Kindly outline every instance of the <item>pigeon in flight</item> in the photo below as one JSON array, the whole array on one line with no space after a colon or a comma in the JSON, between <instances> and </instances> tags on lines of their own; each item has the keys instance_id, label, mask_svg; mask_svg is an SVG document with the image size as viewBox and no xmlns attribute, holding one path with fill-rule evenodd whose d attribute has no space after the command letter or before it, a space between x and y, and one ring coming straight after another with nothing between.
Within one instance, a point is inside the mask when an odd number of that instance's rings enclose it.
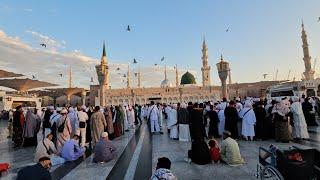
<instances>
[{"instance_id":1,"label":"pigeon in flight","mask_svg":"<svg viewBox=\"0 0 320 180\"><path fill-rule=\"evenodd\" d=\"M126 30L129 31L131 31L131 29L129 25L128 25Z\"/></svg>"},{"instance_id":2,"label":"pigeon in flight","mask_svg":"<svg viewBox=\"0 0 320 180\"><path fill-rule=\"evenodd\" d=\"M161 61L164 61L165 57L163 56L161 59Z\"/></svg>"},{"instance_id":3,"label":"pigeon in flight","mask_svg":"<svg viewBox=\"0 0 320 180\"><path fill-rule=\"evenodd\" d=\"M318 22L320 22L320 16L318 19Z\"/></svg>"},{"instance_id":4,"label":"pigeon in flight","mask_svg":"<svg viewBox=\"0 0 320 180\"><path fill-rule=\"evenodd\" d=\"M224 31L229 32L229 29L227 29Z\"/></svg>"},{"instance_id":5,"label":"pigeon in flight","mask_svg":"<svg viewBox=\"0 0 320 180\"><path fill-rule=\"evenodd\" d=\"M138 63L136 59L134 57L133 62L134 64Z\"/></svg>"},{"instance_id":6,"label":"pigeon in flight","mask_svg":"<svg viewBox=\"0 0 320 180\"><path fill-rule=\"evenodd\" d=\"M42 46L46 48L47 46L47 45L43 43L39 45Z\"/></svg>"},{"instance_id":7,"label":"pigeon in flight","mask_svg":"<svg viewBox=\"0 0 320 180\"><path fill-rule=\"evenodd\" d=\"M121 69L119 67L115 69L118 71Z\"/></svg>"},{"instance_id":8,"label":"pigeon in flight","mask_svg":"<svg viewBox=\"0 0 320 180\"><path fill-rule=\"evenodd\" d=\"M59 74L60 77L62 77L62 74Z\"/></svg>"},{"instance_id":9,"label":"pigeon in flight","mask_svg":"<svg viewBox=\"0 0 320 180\"><path fill-rule=\"evenodd\" d=\"M268 74L263 74L264 80Z\"/></svg>"},{"instance_id":10,"label":"pigeon in flight","mask_svg":"<svg viewBox=\"0 0 320 180\"><path fill-rule=\"evenodd\" d=\"M134 73L135 75L136 78L138 74L138 73Z\"/></svg>"},{"instance_id":11,"label":"pigeon in flight","mask_svg":"<svg viewBox=\"0 0 320 180\"><path fill-rule=\"evenodd\" d=\"M33 75L32 74L32 79L36 79L37 78Z\"/></svg>"},{"instance_id":12,"label":"pigeon in flight","mask_svg":"<svg viewBox=\"0 0 320 180\"><path fill-rule=\"evenodd\" d=\"M154 66L155 66L159 65L155 63Z\"/></svg>"},{"instance_id":13,"label":"pigeon in flight","mask_svg":"<svg viewBox=\"0 0 320 180\"><path fill-rule=\"evenodd\" d=\"M124 74L123 76L125 79L126 75L126 74Z\"/></svg>"}]
</instances>

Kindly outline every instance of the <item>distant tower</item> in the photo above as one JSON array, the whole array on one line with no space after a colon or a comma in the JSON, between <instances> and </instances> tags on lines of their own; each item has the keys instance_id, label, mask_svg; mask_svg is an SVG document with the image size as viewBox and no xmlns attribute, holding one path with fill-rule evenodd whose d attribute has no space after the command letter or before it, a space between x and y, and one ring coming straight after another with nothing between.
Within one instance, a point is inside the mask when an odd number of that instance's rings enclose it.
<instances>
[{"instance_id":1,"label":"distant tower","mask_svg":"<svg viewBox=\"0 0 320 180\"><path fill-rule=\"evenodd\" d=\"M165 80L167 80L167 66L165 64L164 76L165 74Z\"/></svg>"},{"instance_id":2,"label":"distant tower","mask_svg":"<svg viewBox=\"0 0 320 180\"><path fill-rule=\"evenodd\" d=\"M227 84L226 81L228 77L229 71L230 73L229 63L223 60L222 54L221 57L220 62L216 64L218 71L219 77L221 81L222 97L228 98L227 88Z\"/></svg>"},{"instance_id":3,"label":"distant tower","mask_svg":"<svg viewBox=\"0 0 320 180\"><path fill-rule=\"evenodd\" d=\"M202 51L202 69L201 67L202 75L202 82L203 86L210 86L211 84L210 75L210 71L211 67L208 64L208 48L206 44L205 39L203 40Z\"/></svg>"},{"instance_id":4,"label":"distant tower","mask_svg":"<svg viewBox=\"0 0 320 180\"><path fill-rule=\"evenodd\" d=\"M96 68L99 84L100 85L105 85L107 89L108 87L109 89L109 68L108 68L106 52L105 47L105 43L103 43L103 51L101 59L101 61L100 65L97 65Z\"/></svg>"},{"instance_id":5,"label":"distant tower","mask_svg":"<svg viewBox=\"0 0 320 180\"><path fill-rule=\"evenodd\" d=\"M176 87L180 86L179 85L179 81L178 70L177 63L175 67L176 73Z\"/></svg>"},{"instance_id":6,"label":"distant tower","mask_svg":"<svg viewBox=\"0 0 320 180\"><path fill-rule=\"evenodd\" d=\"M128 63L128 67L127 78L127 87L129 90L130 87L130 83L131 85L130 80L130 67Z\"/></svg>"},{"instance_id":7,"label":"distant tower","mask_svg":"<svg viewBox=\"0 0 320 180\"><path fill-rule=\"evenodd\" d=\"M303 59L305 66L305 72L303 73L304 75L304 80L313 80L314 78L314 71L311 67L311 58L309 52L307 37L304 27L303 21L302 23L302 34L301 36L303 44L302 46L303 48L303 52L304 56Z\"/></svg>"},{"instance_id":8,"label":"distant tower","mask_svg":"<svg viewBox=\"0 0 320 180\"><path fill-rule=\"evenodd\" d=\"M69 79L68 80L69 88L72 88L72 69L70 65L69 72Z\"/></svg>"},{"instance_id":9,"label":"distant tower","mask_svg":"<svg viewBox=\"0 0 320 180\"><path fill-rule=\"evenodd\" d=\"M228 77L229 81L229 85L232 84L231 70L230 68L229 70L229 79Z\"/></svg>"},{"instance_id":10,"label":"distant tower","mask_svg":"<svg viewBox=\"0 0 320 180\"><path fill-rule=\"evenodd\" d=\"M139 66L138 79L138 88L141 88L141 73L140 64Z\"/></svg>"},{"instance_id":11,"label":"distant tower","mask_svg":"<svg viewBox=\"0 0 320 180\"><path fill-rule=\"evenodd\" d=\"M107 58L105 48L105 43L103 43L103 51L101 59L101 64L96 66L96 70L100 87L99 96L100 102L100 106L105 106L105 95L104 91L109 88L109 70L107 62Z\"/></svg>"}]
</instances>

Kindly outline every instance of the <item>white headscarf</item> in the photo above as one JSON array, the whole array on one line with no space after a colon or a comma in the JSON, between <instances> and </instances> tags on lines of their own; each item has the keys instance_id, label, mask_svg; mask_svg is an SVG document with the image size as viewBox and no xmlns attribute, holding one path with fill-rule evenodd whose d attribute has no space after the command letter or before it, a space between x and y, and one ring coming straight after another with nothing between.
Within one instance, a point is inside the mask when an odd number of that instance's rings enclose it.
<instances>
[{"instance_id":1,"label":"white headscarf","mask_svg":"<svg viewBox=\"0 0 320 180\"><path fill-rule=\"evenodd\" d=\"M299 101L299 97L295 96L291 97L291 100L294 102L298 102Z\"/></svg>"},{"instance_id":2,"label":"white headscarf","mask_svg":"<svg viewBox=\"0 0 320 180\"><path fill-rule=\"evenodd\" d=\"M244 104L244 107L248 108L252 108L252 101L250 100L246 100Z\"/></svg>"}]
</instances>

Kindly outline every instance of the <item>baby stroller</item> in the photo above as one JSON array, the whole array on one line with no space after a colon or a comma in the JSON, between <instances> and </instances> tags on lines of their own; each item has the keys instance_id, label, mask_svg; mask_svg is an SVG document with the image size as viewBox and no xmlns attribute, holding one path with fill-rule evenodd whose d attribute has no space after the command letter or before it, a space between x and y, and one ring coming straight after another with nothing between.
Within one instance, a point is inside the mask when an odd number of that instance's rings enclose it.
<instances>
[{"instance_id":1,"label":"baby stroller","mask_svg":"<svg viewBox=\"0 0 320 180\"><path fill-rule=\"evenodd\" d=\"M286 150L281 150L274 145L270 145L268 150L262 147L259 148L259 162L257 165L257 172L256 177L263 180L267 179L280 180L295 180L293 179L302 180L313 180L320 179L319 172L319 152L314 149L301 149L297 147L293 146Z\"/></svg>"}]
</instances>

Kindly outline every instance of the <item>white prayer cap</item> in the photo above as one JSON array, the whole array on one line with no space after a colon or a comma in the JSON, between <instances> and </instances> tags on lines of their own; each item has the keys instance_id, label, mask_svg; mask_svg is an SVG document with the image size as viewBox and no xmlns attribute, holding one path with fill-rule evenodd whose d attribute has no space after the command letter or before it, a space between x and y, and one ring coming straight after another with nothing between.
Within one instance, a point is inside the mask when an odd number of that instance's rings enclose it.
<instances>
[{"instance_id":1,"label":"white prayer cap","mask_svg":"<svg viewBox=\"0 0 320 180\"><path fill-rule=\"evenodd\" d=\"M59 112L62 114L67 114L68 112L66 108L64 108Z\"/></svg>"},{"instance_id":2,"label":"white prayer cap","mask_svg":"<svg viewBox=\"0 0 320 180\"><path fill-rule=\"evenodd\" d=\"M86 110L87 109L85 105L82 105L81 108L82 110Z\"/></svg>"},{"instance_id":3,"label":"white prayer cap","mask_svg":"<svg viewBox=\"0 0 320 180\"><path fill-rule=\"evenodd\" d=\"M46 129L45 132L45 137L47 137L50 133L51 135L51 130L50 129Z\"/></svg>"},{"instance_id":4,"label":"white prayer cap","mask_svg":"<svg viewBox=\"0 0 320 180\"><path fill-rule=\"evenodd\" d=\"M58 112L59 112L63 109L61 107L57 107L56 110Z\"/></svg>"},{"instance_id":5,"label":"white prayer cap","mask_svg":"<svg viewBox=\"0 0 320 180\"><path fill-rule=\"evenodd\" d=\"M103 132L101 135L102 138L104 138L108 137L108 133L107 132Z\"/></svg>"},{"instance_id":6,"label":"white prayer cap","mask_svg":"<svg viewBox=\"0 0 320 180\"><path fill-rule=\"evenodd\" d=\"M240 98L238 97L237 96L236 101L240 101Z\"/></svg>"}]
</instances>

